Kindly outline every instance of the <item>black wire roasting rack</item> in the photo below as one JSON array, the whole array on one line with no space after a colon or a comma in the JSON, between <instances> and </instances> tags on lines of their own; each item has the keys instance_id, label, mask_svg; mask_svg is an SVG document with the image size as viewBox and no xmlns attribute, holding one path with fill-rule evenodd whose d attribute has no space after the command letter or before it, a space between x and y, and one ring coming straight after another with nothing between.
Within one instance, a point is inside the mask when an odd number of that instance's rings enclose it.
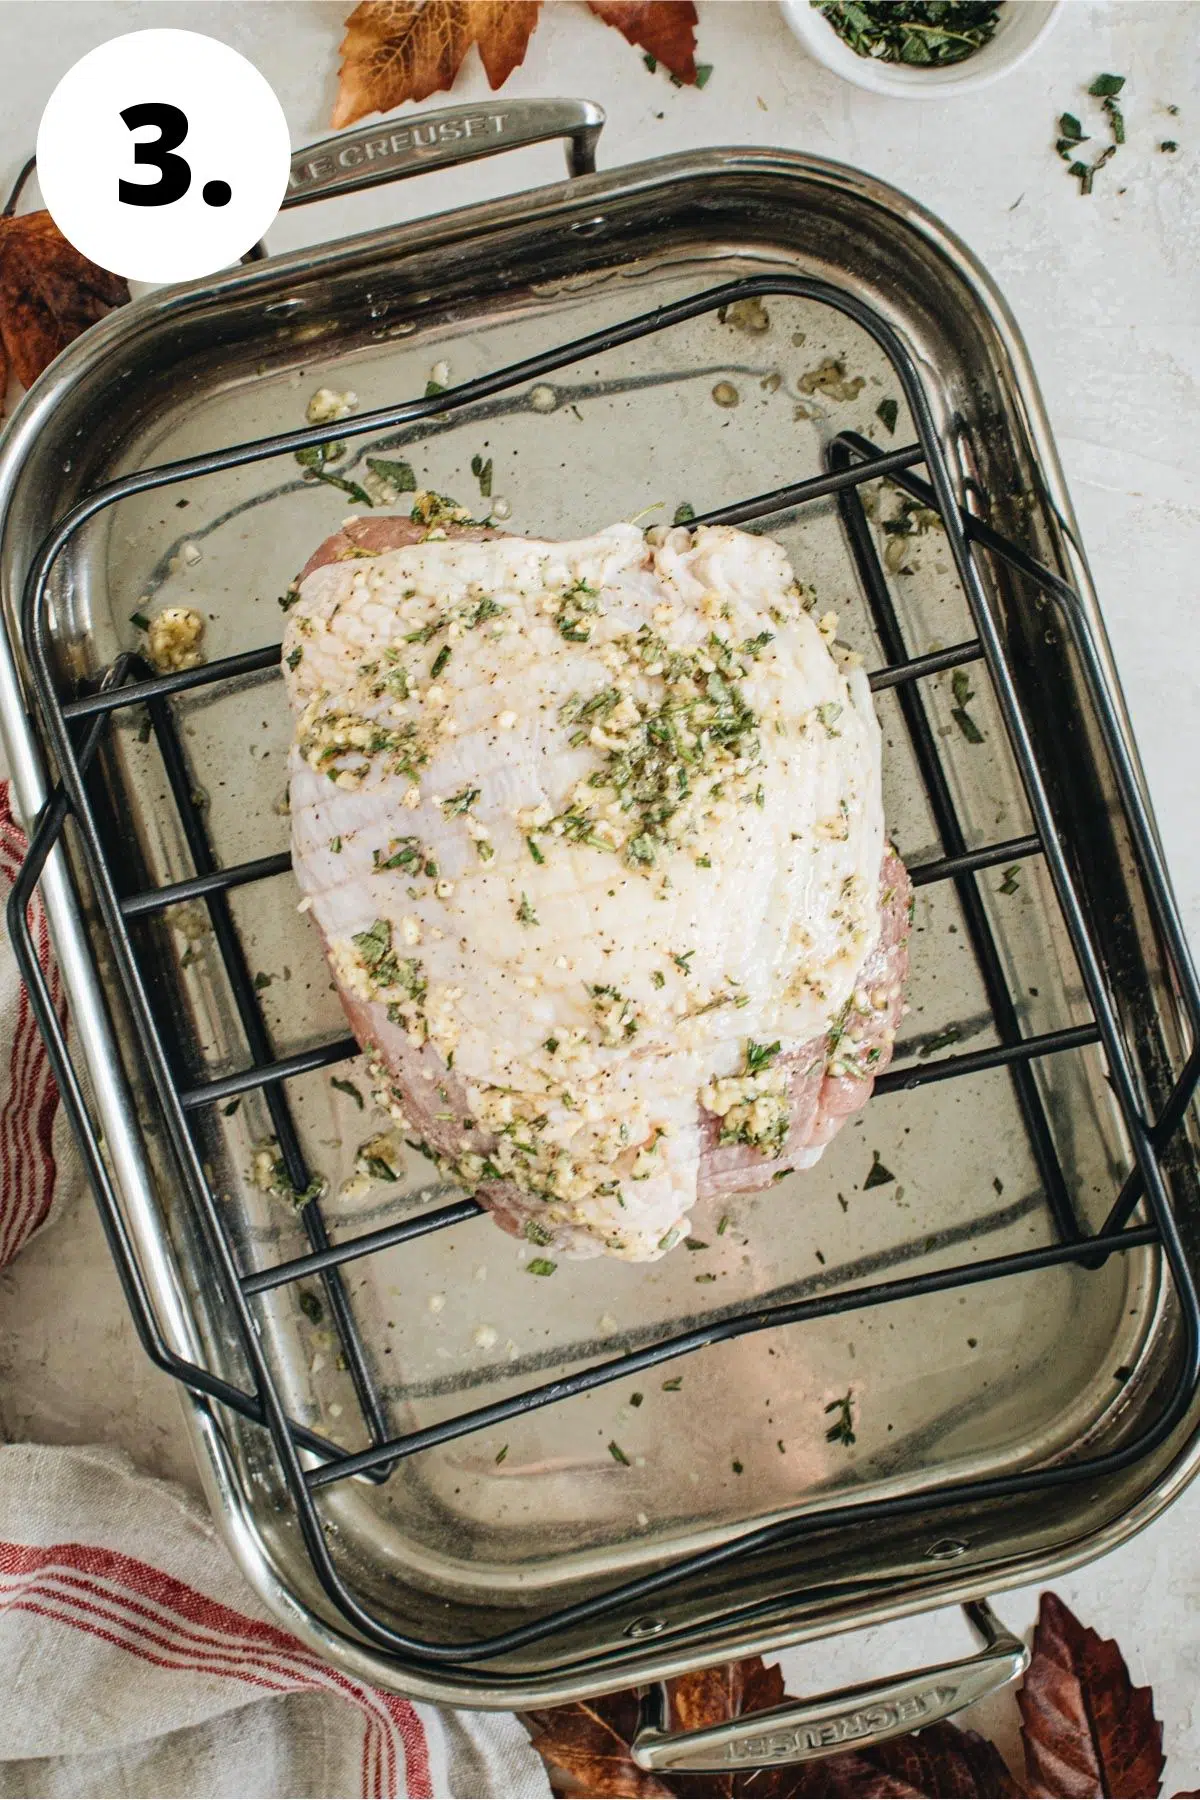
<instances>
[{"instance_id":1,"label":"black wire roasting rack","mask_svg":"<svg viewBox=\"0 0 1200 1800\"><path fill-rule=\"evenodd\" d=\"M193 1136L192 1121L217 1104L259 1089L268 1107L289 1183L302 1195L311 1179L289 1104L288 1081L359 1054L351 1037L280 1055L271 1040L228 898L236 887L287 875L287 854L218 867L171 703L180 694L261 675L279 664L278 643L165 676L128 653L83 688L65 693L55 670L48 620L54 564L82 524L126 497L295 452L327 440L328 426L298 430L144 470L100 486L71 507L36 554L23 598L22 635L43 737L60 780L39 819L8 909L9 928L66 1107L77 1132L118 1271L146 1353L189 1390L258 1423L269 1437L319 1582L354 1631L411 1667L472 1669L659 1594L687 1577L719 1570L730 1583L751 1558L818 1530L1044 1490L1112 1473L1157 1449L1185 1417L1200 1377L1200 1310L1166 1175L1200 1076L1200 996L1139 784L1077 592L978 514L963 509L916 362L886 319L855 297L819 279L772 275L729 282L524 359L449 390L338 421L343 439L437 418L734 302L774 295L819 301L857 322L889 356L916 427L916 442L887 452L851 432L833 440L823 474L712 510L696 522L745 524L834 495L863 593L887 659L870 677L873 690L894 689L941 844L941 855L910 868L913 884L953 883L993 1020L996 1043L883 1074L879 1093L1007 1069L1044 1194L1053 1240L1040 1247L769 1305L744 1305L713 1321L408 1433L389 1436L343 1273L351 1262L474 1218L484 1209L470 1197L334 1242L316 1198L302 1208L310 1252L270 1268L244 1270ZM325 1489L355 1477L384 1482L403 1458L653 1368L717 1342L1069 1264L1095 1270L1111 1256L1157 1245L1178 1306L1180 1347L1173 1387L1154 1422L1117 1448L1020 1471L928 1485L919 1492L835 1502L751 1530L476 1642L442 1642L406 1635L384 1623L335 1563L317 1502ZM26 916L46 864L70 822L180 1178L197 1214L250 1377L242 1387L173 1351L160 1327L118 1194L36 952ZM1169 962L1184 1046L1183 1065L1148 1103L1129 1024L1090 923L977 558L984 552L1037 588L1073 647L1105 738L1150 914ZM132 924L185 900L205 904L251 1059L240 1071L183 1084L172 1065L162 992L146 979ZM151 891L126 893L97 816L88 773L119 712L146 708L195 874ZM976 879L982 870L1043 857L1086 992L1090 1021L1026 1036ZM930 676L969 665L990 681L1034 823L1029 834L970 848L921 687ZM319 1276L360 1406L367 1447L350 1454L287 1415L256 1321L256 1297ZM910 654L863 502L862 485L885 477L940 518L976 635L930 654ZM1079 1220L1035 1074L1035 1063L1100 1046L1133 1163L1098 1230Z\"/></svg>"}]
</instances>

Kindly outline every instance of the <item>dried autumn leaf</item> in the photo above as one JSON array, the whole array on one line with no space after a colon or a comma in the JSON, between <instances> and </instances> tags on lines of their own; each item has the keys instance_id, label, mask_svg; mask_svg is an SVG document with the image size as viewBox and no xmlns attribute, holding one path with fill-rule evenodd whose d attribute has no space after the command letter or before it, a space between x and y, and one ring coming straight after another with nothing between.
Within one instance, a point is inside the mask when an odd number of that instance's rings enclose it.
<instances>
[{"instance_id":1,"label":"dried autumn leaf","mask_svg":"<svg viewBox=\"0 0 1200 1800\"><path fill-rule=\"evenodd\" d=\"M674 1790L657 1777L637 1768L629 1747L638 1727L639 1703L635 1692L626 1690L616 1694L523 1715L534 1748L542 1758L556 1794L570 1796L595 1796L602 1800L652 1800L673 1794Z\"/></svg>"},{"instance_id":2,"label":"dried autumn leaf","mask_svg":"<svg viewBox=\"0 0 1200 1800\"><path fill-rule=\"evenodd\" d=\"M344 127L370 113L388 111L406 101L423 99L451 87L468 50L476 43L492 90L497 90L522 61L539 16L540 0L363 0L347 18L338 91L332 121L334 128Z\"/></svg>"},{"instance_id":3,"label":"dried autumn leaf","mask_svg":"<svg viewBox=\"0 0 1200 1800\"><path fill-rule=\"evenodd\" d=\"M1154 1715L1151 1688L1134 1688L1117 1644L1084 1627L1054 1594L1042 1595L1030 1667L1019 1696L1030 1795L1087 1799L1098 1795L1147 1800L1159 1795L1163 1765L1162 1727Z\"/></svg>"},{"instance_id":4,"label":"dried autumn leaf","mask_svg":"<svg viewBox=\"0 0 1200 1800\"><path fill-rule=\"evenodd\" d=\"M18 216L0 216L0 413L9 371L27 388L65 347L112 308L130 301L128 283L88 260L63 237L46 210Z\"/></svg>"},{"instance_id":5,"label":"dried autumn leaf","mask_svg":"<svg viewBox=\"0 0 1200 1800\"><path fill-rule=\"evenodd\" d=\"M588 0L589 9L607 24L620 31L629 43L646 51L662 64L682 83L689 85L696 83L697 73L695 60L697 12L690 0Z\"/></svg>"}]
</instances>

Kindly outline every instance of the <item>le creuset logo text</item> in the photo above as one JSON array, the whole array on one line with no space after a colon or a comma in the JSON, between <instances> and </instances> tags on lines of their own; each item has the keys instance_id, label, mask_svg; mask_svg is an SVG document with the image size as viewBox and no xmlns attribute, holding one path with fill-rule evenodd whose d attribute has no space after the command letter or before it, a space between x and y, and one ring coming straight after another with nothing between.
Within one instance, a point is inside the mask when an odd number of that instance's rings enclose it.
<instances>
[{"instance_id":1,"label":"le creuset logo text","mask_svg":"<svg viewBox=\"0 0 1200 1800\"><path fill-rule=\"evenodd\" d=\"M394 130L366 140L349 141L334 152L323 154L293 168L288 189L294 191L309 182L326 179L340 170L349 170L380 161L389 161L406 153L432 149L448 144L502 134L509 115L501 111L485 114L468 114Z\"/></svg>"},{"instance_id":2,"label":"le creuset logo text","mask_svg":"<svg viewBox=\"0 0 1200 1800\"><path fill-rule=\"evenodd\" d=\"M941 1686L907 1695L895 1701L883 1702L803 1726L769 1732L729 1743L726 1753L730 1762L759 1765L769 1758L831 1748L876 1734L915 1724L941 1707L953 1695Z\"/></svg>"}]
</instances>

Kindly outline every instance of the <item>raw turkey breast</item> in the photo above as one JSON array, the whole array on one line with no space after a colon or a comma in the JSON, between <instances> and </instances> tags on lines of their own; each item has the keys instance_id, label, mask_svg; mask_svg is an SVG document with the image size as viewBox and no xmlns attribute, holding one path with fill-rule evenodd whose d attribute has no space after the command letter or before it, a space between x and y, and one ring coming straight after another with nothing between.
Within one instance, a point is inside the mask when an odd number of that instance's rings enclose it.
<instances>
[{"instance_id":1,"label":"raw turkey breast","mask_svg":"<svg viewBox=\"0 0 1200 1800\"><path fill-rule=\"evenodd\" d=\"M835 619L812 617L779 545L723 526L649 533L624 524L563 544L379 517L350 523L307 564L288 615L282 656L296 724L290 767L294 867L382 1104L509 1229L566 1253L651 1261L683 1239L698 1198L766 1187L780 1172L813 1164L845 1118L863 1104L890 1056L907 965L909 882L883 831L879 730L862 669L834 643Z\"/></svg>"}]
</instances>

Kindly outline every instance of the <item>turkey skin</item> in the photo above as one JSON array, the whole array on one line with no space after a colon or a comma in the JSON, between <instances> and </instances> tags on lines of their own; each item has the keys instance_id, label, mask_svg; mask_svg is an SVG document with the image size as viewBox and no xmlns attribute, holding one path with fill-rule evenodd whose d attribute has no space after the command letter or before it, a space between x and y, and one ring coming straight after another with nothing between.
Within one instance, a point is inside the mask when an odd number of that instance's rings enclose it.
<instances>
[{"instance_id":1,"label":"turkey skin","mask_svg":"<svg viewBox=\"0 0 1200 1800\"><path fill-rule=\"evenodd\" d=\"M289 776L294 869L381 1102L447 1173L479 1196L506 1228L563 1253L654 1260L684 1238L698 1200L767 1187L782 1172L811 1165L888 1064L902 1008L911 896L905 869L885 838L879 734L863 669L835 642L836 618L812 616L780 545L724 526L649 532L622 523L578 541L550 543L426 517L354 520L316 552L298 579L286 622L282 661L295 724Z\"/></svg>"}]
</instances>

